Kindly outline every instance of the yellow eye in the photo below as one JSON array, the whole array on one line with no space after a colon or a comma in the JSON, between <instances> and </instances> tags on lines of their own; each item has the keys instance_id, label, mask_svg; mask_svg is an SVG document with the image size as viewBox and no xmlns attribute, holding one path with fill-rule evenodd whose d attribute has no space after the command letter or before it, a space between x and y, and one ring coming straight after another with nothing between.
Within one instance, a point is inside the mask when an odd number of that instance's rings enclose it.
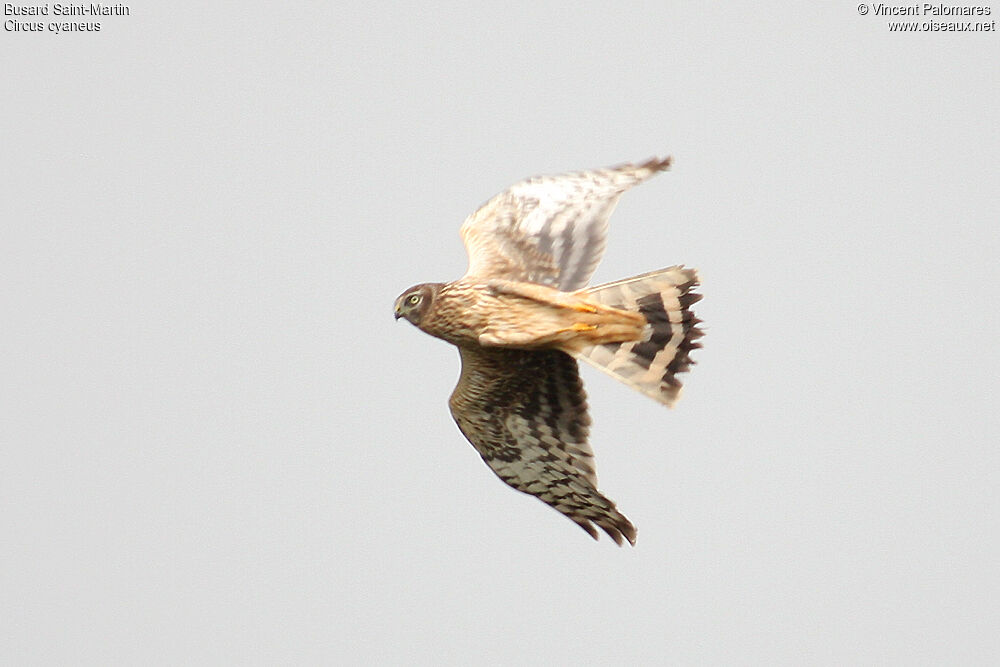
<instances>
[{"instance_id":1,"label":"yellow eye","mask_svg":"<svg viewBox=\"0 0 1000 667\"><path fill-rule=\"evenodd\" d=\"M414 305L418 304L421 300L421 295L417 294L411 294L407 300L409 304Z\"/></svg>"}]
</instances>

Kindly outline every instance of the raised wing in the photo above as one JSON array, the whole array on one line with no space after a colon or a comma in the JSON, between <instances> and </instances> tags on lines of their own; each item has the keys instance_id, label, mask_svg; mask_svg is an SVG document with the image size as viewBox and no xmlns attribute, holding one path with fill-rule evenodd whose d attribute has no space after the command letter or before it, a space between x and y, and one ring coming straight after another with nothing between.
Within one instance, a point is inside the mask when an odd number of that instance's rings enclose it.
<instances>
[{"instance_id":1,"label":"raised wing","mask_svg":"<svg viewBox=\"0 0 1000 667\"><path fill-rule=\"evenodd\" d=\"M466 277L495 278L543 284L565 291L572 291L586 286L605 250L608 220L620 197L626 190L669 167L671 158L655 158L639 165L627 164L605 169L531 178L516 184L491 199L464 222L460 231L470 260Z\"/></svg>"},{"instance_id":2,"label":"raised wing","mask_svg":"<svg viewBox=\"0 0 1000 667\"><path fill-rule=\"evenodd\" d=\"M452 414L459 428L501 480L517 490L537 497L568 517L597 540L596 524L621 546L623 537L633 544L637 533L630 521L616 509L615 504L598 491L592 451L587 441L590 421L586 400L576 361L564 352L553 350L529 351L500 348L461 348L462 370L459 382L449 401Z\"/></svg>"}]
</instances>

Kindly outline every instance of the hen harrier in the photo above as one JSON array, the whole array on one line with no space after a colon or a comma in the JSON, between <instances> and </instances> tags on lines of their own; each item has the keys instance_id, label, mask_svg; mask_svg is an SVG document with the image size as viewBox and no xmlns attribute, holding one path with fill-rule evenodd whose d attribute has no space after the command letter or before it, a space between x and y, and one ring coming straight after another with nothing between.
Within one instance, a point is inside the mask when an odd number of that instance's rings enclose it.
<instances>
[{"instance_id":1,"label":"hen harrier","mask_svg":"<svg viewBox=\"0 0 1000 667\"><path fill-rule=\"evenodd\" d=\"M588 441L590 418L576 359L581 359L668 407L679 397L681 384L675 377L694 363L688 356L702 334L690 307L702 297L691 290L699 284L696 270L676 266L594 287L585 287L604 252L609 217L622 193L670 166L670 157L605 169L526 179L491 199L465 221L460 231L470 260L467 274L455 282L420 284L405 291L395 302L395 319L405 318L424 332L458 346L462 364L460 378L448 404L458 427L502 481L553 506L597 539L596 524L621 546L623 537L635 545L636 528L597 487L593 453Z\"/></svg>"}]
</instances>

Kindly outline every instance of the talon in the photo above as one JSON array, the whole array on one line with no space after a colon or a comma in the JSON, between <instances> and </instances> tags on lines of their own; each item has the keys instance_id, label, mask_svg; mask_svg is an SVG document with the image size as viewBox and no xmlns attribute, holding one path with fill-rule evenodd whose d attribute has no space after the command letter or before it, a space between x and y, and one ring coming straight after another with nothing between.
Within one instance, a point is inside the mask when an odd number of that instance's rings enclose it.
<instances>
[{"instance_id":1,"label":"talon","mask_svg":"<svg viewBox=\"0 0 1000 667\"><path fill-rule=\"evenodd\" d=\"M598 312L596 307L586 304L575 304L572 308L579 312L594 313Z\"/></svg>"}]
</instances>

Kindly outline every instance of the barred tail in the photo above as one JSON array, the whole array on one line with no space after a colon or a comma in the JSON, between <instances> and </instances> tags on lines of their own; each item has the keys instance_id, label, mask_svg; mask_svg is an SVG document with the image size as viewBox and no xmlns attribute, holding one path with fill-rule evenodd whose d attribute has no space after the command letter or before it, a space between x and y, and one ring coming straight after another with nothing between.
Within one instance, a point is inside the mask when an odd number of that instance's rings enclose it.
<instances>
[{"instance_id":1,"label":"barred tail","mask_svg":"<svg viewBox=\"0 0 1000 667\"><path fill-rule=\"evenodd\" d=\"M702 347L697 341L704 333L696 326L700 321L691 310L691 306L703 297L691 290L699 285L697 271L679 265L586 289L587 298L601 304L643 314L648 322L643 340L595 345L582 348L577 356L606 373L665 405L672 406L680 395L681 383L675 375L687 371L694 362L689 356L690 350Z\"/></svg>"}]
</instances>

